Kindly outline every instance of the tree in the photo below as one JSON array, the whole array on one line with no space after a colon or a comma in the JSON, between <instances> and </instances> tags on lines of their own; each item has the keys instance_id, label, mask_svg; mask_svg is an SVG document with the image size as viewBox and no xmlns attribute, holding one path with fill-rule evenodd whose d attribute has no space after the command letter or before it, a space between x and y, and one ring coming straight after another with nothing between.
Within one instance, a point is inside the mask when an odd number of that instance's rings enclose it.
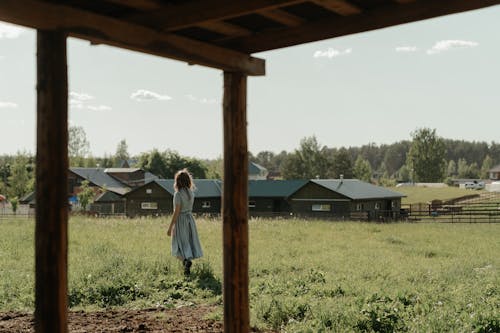
<instances>
[{"instance_id":1,"label":"tree","mask_svg":"<svg viewBox=\"0 0 500 333\"><path fill-rule=\"evenodd\" d=\"M414 181L427 182L442 182L446 164L445 158L446 151L443 139L437 136L435 129L421 128L412 133L412 141L409 152L407 156L407 163L413 171L415 177Z\"/></svg>"},{"instance_id":2,"label":"tree","mask_svg":"<svg viewBox=\"0 0 500 333\"><path fill-rule=\"evenodd\" d=\"M353 174L355 178L364 181L369 182L371 181L372 169L370 164L368 160L364 159L361 155L359 155L355 162L353 170Z\"/></svg>"},{"instance_id":3,"label":"tree","mask_svg":"<svg viewBox=\"0 0 500 333\"><path fill-rule=\"evenodd\" d=\"M353 167L350 154L348 152L346 148L341 148L335 153L334 157L329 175L330 177L335 178L340 178L341 174L344 178L348 179L353 177Z\"/></svg>"},{"instance_id":4,"label":"tree","mask_svg":"<svg viewBox=\"0 0 500 333\"><path fill-rule=\"evenodd\" d=\"M86 134L83 127L75 126L70 126L68 130L68 153L70 160L70 166L84 166L84 159L89 152L89 142L87 141Z\"/></svg>"},{"instance_id":5,"label":"tree","mask_svg":"<svg viewBox=\"0 0 500 333\"><path fill-rule=\"evenodd\" d=\"M18 198L19 197L14 197L10 199L10 202L12 210L13 213L16 214L18 206L19 201Z\"/></svg>"},{"instance_id":6,"label":"tree","mask_svg":"<svg viewBox=\"0 0 500 333\"><path fill-rule=\"evenodd\" d=\"M483 179L488 179L489 177L489 170L492 169L493 165L493 160L488 154L483 161L480 174L480 178Z\"/></svg>"},{"instance_id":7,"label":"tree","mask_svg":"<svg viewBox=\"0 0 500 333\"><path fill-rule=\"evenodd\" d=\"M155 148L153 151L141 154L138 163L139 167L160 177L166 179L172 179L177 171L186 168L190 171L194 178L202 179L207 177L207 167L202 161L194 158L187 158L180 156L177 152L169 150L161 153Z\"/></svg>"},{"instance_id":8,"label":"tree","mask_svg":"<svg viewBox=\"0 0 500 333\"><path fill-rule=\"evenodd\" d=\"M450 160L448 163L446 175L448 176L446 177L453 177L457 175L457 166L455 161L454 160Z\"/></svg>"},{"instance_id":9,"label":"tree","mask_svg":"<svg viewBox=\"0 0 500 333\"><path fill-rule=\"evenodd\" d=\"M466 160L464 158L460 158L458 161L457 170L457 176L460 178L466 178L468 177L469 167Z\"/></svg>"},{"instance_id":10,"label":"tree","mask_svg":"<svg viewBox=\"0 0 500 333\"><path fill-rule=\"evenodd\" d=\"M19 198L23 196L32 189L33 167L30 161L30 156L24 153L18 153L16 156L10 169L10 175L8 179L10 196Z\"/></svg>"},{"instance_id":11,"label":"tree","mask_svg":"<svg viewBox=\"0 0 500 333\"><path fill-rule=\"evenodd\" d=\"M305 138L301 140L299 149L296 149L294 153L289 154L282 165L281 172L284 179L302 179L327 178L327 176L330 171L331 163L326 156L326 147L321 148L314 136L313 137Z\"/></svg>"},{"instance_id":12,"label":"tree","mask_svg":"<svg viewBox=\"0 0 500 333\"><path fill-rule=\"evenodd\" d=\"M88 180L84 180L81 184L79 193L77 194L78 200L83 210L85 211L87 207L92 200L94 196L94 192L92 188L92 187L89 186L89 182Z\"/></svg>"},{"instance_id":13,"label":"tree","mask_svg":"<svg viewBox=\"0 0 500 333\"><path fill-rule=\"evenodd\" d=\"M128 146L125 139L123 139L118 143L115 156L115 161L118 163L120 163L129 159Z\"/></svg>"}]
</instances>

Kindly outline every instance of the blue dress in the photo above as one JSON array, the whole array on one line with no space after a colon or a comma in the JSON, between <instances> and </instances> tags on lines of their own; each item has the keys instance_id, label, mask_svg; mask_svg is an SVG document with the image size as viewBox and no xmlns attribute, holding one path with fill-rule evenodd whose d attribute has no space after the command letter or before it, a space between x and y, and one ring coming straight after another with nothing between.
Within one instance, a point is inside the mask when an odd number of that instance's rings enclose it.
<instances>
[{"instance_id":1,"label":"blue dress","mask_svg":"<svg viewBox=\"0 0 500 333\"><path fill-rule=\"evenodd\" d=\"M199 258L203 256L203 253L199 239L195 221L192 214L192 209L194 201L194 193L190 190L186 189L182 189L174 193L173 204L175 209L175 205L180 205L180 213L175 224L172 239L171 247L173 256L188 260Z\"/></svg>"}]
</instances>

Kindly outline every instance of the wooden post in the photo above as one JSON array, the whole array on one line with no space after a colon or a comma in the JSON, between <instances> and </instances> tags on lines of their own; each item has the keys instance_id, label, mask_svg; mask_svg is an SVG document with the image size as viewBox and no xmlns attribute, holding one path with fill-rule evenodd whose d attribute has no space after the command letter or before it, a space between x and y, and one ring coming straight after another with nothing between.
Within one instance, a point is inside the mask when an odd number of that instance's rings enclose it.
<instances>
[{"instance_id":1,"label":"wooden post","mask_svg":"<svg viewBox=\"0 0 500 333\"><path fill-rule=\"evenodd\" d=\"M67 120L68 108L66 40L66 35L60 31L39 31L37 33L37 143L36 166L36 217L35 240L36 273L35 290L35 332L40 333L54 333L67 332L67 233L68 211L68 135Z\"/></svg>"},{"instance_id":2,"label":"wooden post","mask_svg":"<svg viewBox=\"0 0 500 333\"><path fill-rule=\"evenodd\" d=\"M249 332L248 257L248 161L247 138L246 103L247 78L245 74L237 72L224 72L223 124L224 134L224 162L223 197L223 238L224 270L224 332Z\"/></svg>"}]
</instances>

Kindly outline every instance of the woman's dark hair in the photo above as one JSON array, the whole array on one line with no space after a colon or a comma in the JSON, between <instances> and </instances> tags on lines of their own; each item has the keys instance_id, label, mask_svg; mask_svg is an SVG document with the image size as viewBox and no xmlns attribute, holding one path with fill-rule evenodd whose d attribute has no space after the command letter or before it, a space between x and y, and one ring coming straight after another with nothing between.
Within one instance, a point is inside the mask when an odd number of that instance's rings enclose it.
<instances>
[{"instance_id":1,"label":"woman's dark hair","mask_svg":"<svg viewBox=\"0 0 500 333\"><path fill-rule=\"evenodd\" d=\"M185 169L179 170L175 175L174 190L179 191L184 188L187 189L193 189L193 181L192 176L186 168Z\"/></svg>"}]
</instances>

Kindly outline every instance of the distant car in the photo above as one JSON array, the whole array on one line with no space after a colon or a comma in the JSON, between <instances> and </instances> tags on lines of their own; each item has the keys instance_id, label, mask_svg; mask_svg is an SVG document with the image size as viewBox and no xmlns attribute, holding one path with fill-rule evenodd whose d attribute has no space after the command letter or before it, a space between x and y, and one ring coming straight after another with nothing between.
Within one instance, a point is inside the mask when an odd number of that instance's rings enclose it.
<instances>
[{"instance_id":1,"label":"distant car","mask_svg":"<svg viewBox=\"0 0 500 333\"><path fill-rule=\"evenodd\" d=\"M466 182L464 185L465 190L466 189L470 189L481 190L485 188L485 183L483 182L474 181L470 182Z\"/></svg>"}]
</instances>

